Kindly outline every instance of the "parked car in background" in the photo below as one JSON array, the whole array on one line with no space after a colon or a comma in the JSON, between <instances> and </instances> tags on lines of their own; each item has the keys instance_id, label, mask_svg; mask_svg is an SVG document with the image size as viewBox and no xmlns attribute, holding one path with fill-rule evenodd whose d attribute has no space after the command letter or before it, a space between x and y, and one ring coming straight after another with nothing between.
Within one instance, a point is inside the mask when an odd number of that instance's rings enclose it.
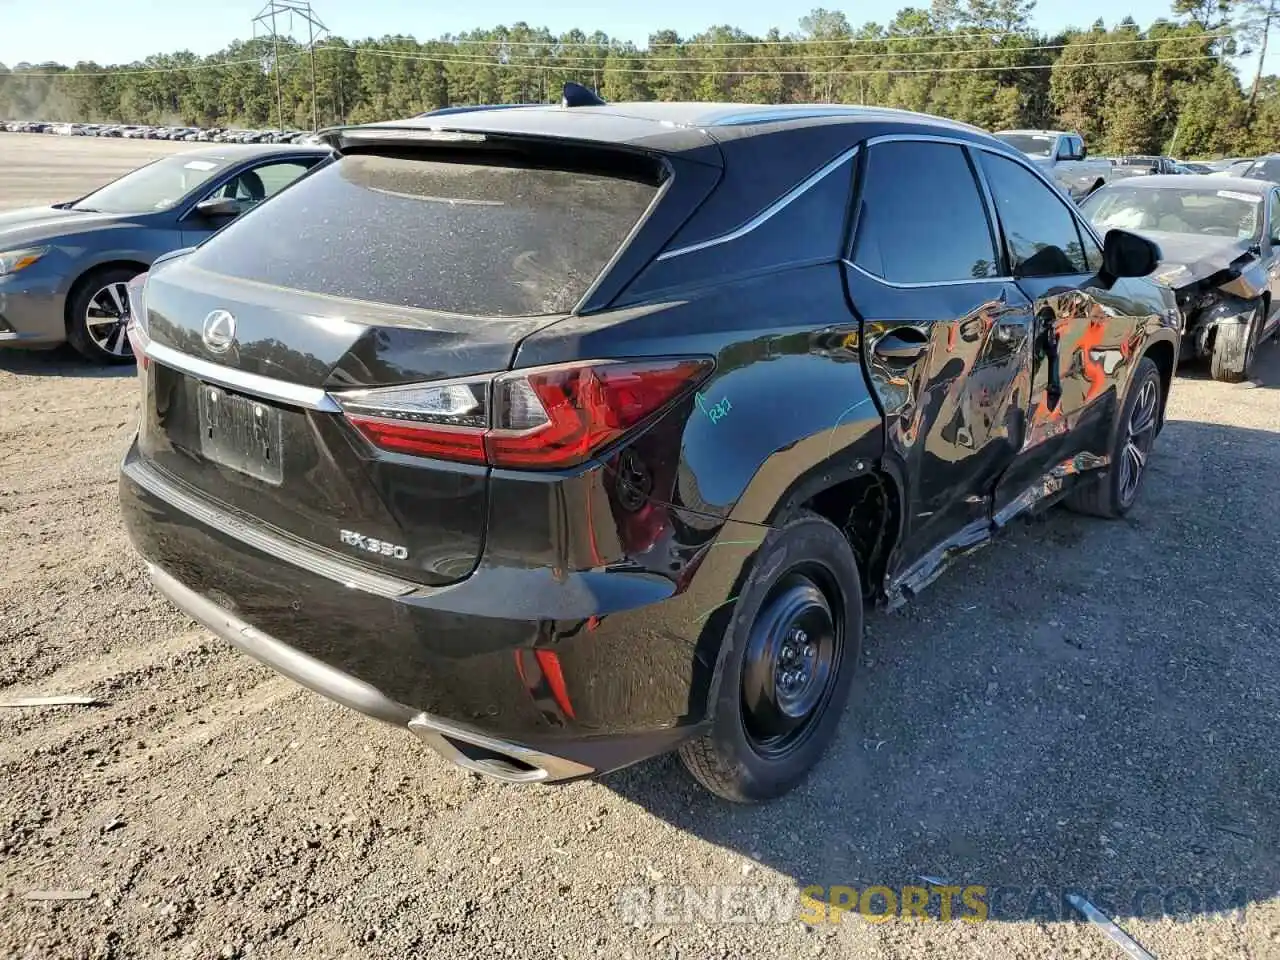
<instances>
[{"instance_id":1,"label":"parked car in background","mask_svg":"<svg viewBox=\"0 0 1280 960\"><path fill-rule=\"evenodd\" d=\"M166 257L132 287L143 414L118 487L128 532L163 593L218 635L312 689L410 731L461 767L510 781L561 781L603 772L676 748L701 784L737 802L774 798L805 778L836 732L859 658L864 597L899 604L1015 518L1065 498L1076 509L1115 518L1134 504L1160 424L1179 343L1174 294L1145 277L1159 259L1154 244L1118 229L1100 238L1036 163L975 126L869 108L652 103L466 111L327 134L342 156L191 251Z\"/></svg>"},{"instance_id":2,"label":"parked car in background","mask_svg":"<svg viewBox=\"0 0 1280 960\"><path fill-rule=\"evenodd\" d=\"M87 358L101 362L128 362L134 358L125 331L128 318L127 284L163 253L199 243L330 156L327 147L225 147L194 150L157 160L81 198L51 206L0 212L0 347L49 348L68 341Z\"/></svg>"},{"instance_id":3,"label":"parked car in background","mask_svg":"<svg viewBox=\"0 0 1280 960\"><path fill-rule=\"evenodd\" d=\"M1212 168L1204 163L1193 161L1175 161L1176 170L1173 172L1185 175L1205 175L1212 172Z\"/></svg>"},{"instance_id":4,"label":"parked car in background","mask_svg":"<svg viewBox=\"0 0 1280 960\"><path fill-rule=\"evenodd\" d=\"M1110 162L1103 158L1090 159L1082 137L1074 132L1037 130L1002 130L993 134L1000 140L1025 154L1049 174L1070 197L1077 199L1086 196L1110 179L1112 168Z\"/></svg>"},{"instance_id":5,"label":"parked car in background","mask_svg":"<svg viewBox=\"0 0 1280 960\"><path fill-rule=\"evenodd\" d=\"M1254 162L1254 158L1245 158L1243 159L1235 160L1221 169L1215 170L1209 175L1216 177L1240 177Z\"/></svg>"},{"instance_id":6,"label":"parked car in background","mask_svg":"<svg viewBox=\"0 0 1280 960\"><path fill-rule=\"evenodd\" d=\"M1181 357L1208 357L1213 378L1233 382L1247 379L1259 344L1280 333L1280 186L1264 181L1233 178L1196 178L1157 176L1108 184L1080 206L1098 229L1122 228L1143 234L1159 246L1164 256L1155 277L1174 289L1185 323Z\"/></svg>"},{"instance_id":7,"label":"parked car in background","mask_svg":"<svg viewBox=\"0 0 1280 960\"><path fill-rule=\"evenodd\" d=\"M1181 175L1182 173L1175 161L1167 157L1140 155L1126 155L1113 159L1113 174L1116 179L1136 176L1167 175Z\"/></svg>"},{"instance_id":8,"label":"parked car in background","mask_svg":"<svg viewBox=\"0 0 1280 960\"><path fill-rule=\"evenodd\" d=\"M1239 175L1247 179L1261 180L1273 183L1280 183L1280 154L1269 154L1254 159Z\"/></svg>"}]
</instances>

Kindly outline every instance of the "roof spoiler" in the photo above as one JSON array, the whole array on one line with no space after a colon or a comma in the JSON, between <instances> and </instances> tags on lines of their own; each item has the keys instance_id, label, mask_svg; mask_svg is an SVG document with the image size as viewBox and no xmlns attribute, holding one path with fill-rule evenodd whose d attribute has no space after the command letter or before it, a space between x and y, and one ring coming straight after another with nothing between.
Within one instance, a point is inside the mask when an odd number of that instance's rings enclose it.
<instances>
[{"instance_id":1,"label":"roof spoiler","mask_svg":"<svg viewBox=\"0 0 1280 960\"><path fill-rule=\"evenodd\" d=\"M341 150L344 143L386 139L484 142L488 138L482 134L431 128L409 128L376 122L365 124L335 126L318 131L310 136L317 142L325 144L336 150ZM608 103L592 90L576 82L566 82L563 88L561 106L567 108L604 105ZM438 108L415 115L412 119L427 118L480 111L510 109L539 106L539 104L497 104L493 105L470 105Z\"/></svg>"}]
</instances>

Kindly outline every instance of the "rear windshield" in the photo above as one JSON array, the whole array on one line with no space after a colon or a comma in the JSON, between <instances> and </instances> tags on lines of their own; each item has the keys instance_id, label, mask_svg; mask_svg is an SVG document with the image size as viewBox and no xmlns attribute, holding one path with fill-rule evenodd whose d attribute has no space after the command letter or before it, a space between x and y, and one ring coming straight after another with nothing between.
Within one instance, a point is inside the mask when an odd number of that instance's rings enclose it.
<instances>
[{"instance_id":1,"label":"rear windshield","mask_svg":"<svg viewBox=\"0 0 1280 960\"><path fill-rule=\"evenodd\" d=\"M626 238L658 191L654 184L590 173L352 154L305 179L215 235L193 256L192 263L212 272L315 293L423 309L488 316L526 316L567 312L578 302Z\"/></svg>"}]
</instances>

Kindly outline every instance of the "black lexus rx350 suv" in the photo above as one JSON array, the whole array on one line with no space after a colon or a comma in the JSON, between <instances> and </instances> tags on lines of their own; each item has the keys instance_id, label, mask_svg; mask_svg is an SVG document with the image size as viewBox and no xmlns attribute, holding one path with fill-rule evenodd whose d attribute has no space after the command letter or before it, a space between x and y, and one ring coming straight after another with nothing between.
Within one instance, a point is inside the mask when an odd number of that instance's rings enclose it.
<instances>
[{"instance_id":1,"label":"black lexus rx350 suv","mask_svg":"<svg viewBox=\"0 0 1280 960\"><path fill-rule=\"evenodd\" d=\"M1145 278L1160 257L1152 243L1116 230L1101 239L1032 163L980 129L931 117L874 108L641 103L468 111L328 134L340 157L195 248L163 259L131 289L142 396L141 426L122 467L121 502L129 533L162 593L219 636L316 692L411 731L458 765L509 781L561 781L602 773L675 748L702 784L733 801L765 800L795 787L819 758L839 723L858 661L865 603L899 604L1013 518L1065 498L1078 509L1118 517L1133 505L1163 413L1180 335L1172 294Z\"/></svg>"}]
</instances>

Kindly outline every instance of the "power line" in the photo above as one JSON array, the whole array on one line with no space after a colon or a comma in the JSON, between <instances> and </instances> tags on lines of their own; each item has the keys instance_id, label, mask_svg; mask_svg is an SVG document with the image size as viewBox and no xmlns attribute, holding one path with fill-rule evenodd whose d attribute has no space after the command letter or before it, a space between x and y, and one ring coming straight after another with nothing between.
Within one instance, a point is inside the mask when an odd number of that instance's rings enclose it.
<instances>
[{"instance_id":1,"label":"power line","mask_svg":"<svg viewBox=\"0 0 1280 960\"><path fill-rule=\"evenodd\" d=\"M892 74L914 74L988 72L1004 72L1022 70L1049 70L1057 67L1070 68L1095 67L1099 68L1143 64L1219 60L1214 54L1183 57L1165 57L1107 61L1056 62L1049 64L1028 64L996 66L935 67L915 68L887 68L864 70L715 70L716 76L862 76ZM390 51L366 51L369 55L423 62L522 70L547 71L562 73L583 68L573 65L528 63L524 62L478 59L447 58ZM706 75L710 70L680 70L661 67L626 67L608 66L606 70L616 73L676 75Z\"/></svg>"},{"instance_id":2,"label":"power line","mask_svg":"<svg viewBox=\"0 0 1280 960\"><path fill-rule=\"evenodd\" d=\"M1068 43L1012 47L967 48L925 51L877 52L862 54L801 54L802 61L947 56L999 52L1024 55L1045 51L1080 50L1106 46L1222 39L1232 35L1228 33L1214 33ZM556 63L550 64L474 57L466 55L436 56L425 53L336 44L316 44L317 51L331 50L424 62L538 70L582 69L586 63L599 68L599 62L584 56L565 57L555 54ZM153 68L132 68L87 72L72 68L59 72L12 71L9 76L16 78L100 78L160 74L264 64L266 57L232 61L221 61ZM817 71L807 70L778 71L774 70L720 71L721 75L755 76L759 75L804 76L955 72L986 70L1047 69L1053 64L1005 66L903 69L891 68L858 71L840 70ZM645 62L694 62L706 64L739 61L746 56L690 57L651 57L642 52L626 53L644 58ZM1109 66L1218 58L1211 55L1192 57L1135 59L1072 64L1059 63L1064 66ZM707 70L676 70L663 66L630 68L611 65L607 68L614 72L630 73L703 74ZM310 50L305 48L272 56L282 60L306 56ZM951 39L960 35L935 35L934 39ZM489 46L509 45L502 41L488 41ZM624 52L609 47L605 52Z\"/></svg>"},{"instance_id":3,"label":"power line","mask_svg":"<svg viewBox=\"0 0 1280 960\"><path fill-rule=\"evenodd\" d=\"M829 44L850 44L925 41L946 39L1018 37L1034 39L1037 35L1028 30L991 30L982 32L956 33L895 34L878 37L813 38L752 39L728 41L704 41L691 38L667 43L650 43L644 48L636 48L628 52L643 53L647 50L667 48L757 46L786 45L795 46ZM513 40L501 39L449 38L438 42L460 45L486 45L499 44L509 46L593 48L614 49L631 46L613 41L562 41L554 38L547 40ZM1166 25L1176 29L1184 29L1187 25L1165 20L1158 20L1151 26ZM1143 30L1137 24L1119 24L1109 32L1124 30ZM1236 28L1263 22L1259 19L1255 21L1240 21L1231 25ZM1075 31L1074 36L1089 36L1093 31ZM1047 36L1063 35L1069 31L1061 31ZM1191 36L1201 37L1208 34L1196 34Z\"/></svg>"},{"instance_id":4,"label":"power line","mask_svg":"<svg viewBox=\"0 0 1280 960\"><path fill-rule=\"evenodd\" d=\"M975 47L954 49L915 51L877 51L868 53L800 54L797 58L806 62L856 59L938 57L996 53L1030 54L1045 51L1073 50L1118 45L1191 41L1198 42L1224 38L1232 35L1223 33L1188 36L1174 36L1156 39L1145 38L1125 40L1113 40L1084 43L1046 44L1025 46ZM659 56L608 49L605 53L641 57L647 63L686 63L692 60L699 63L734 62L750 58L754 51L736 55L712 56ZM318 49L353 49L357 52L408 57L420 56L412 51L398 51L379 48L349 48L340 46L319 47ZM567 56L552 53L558 63L581 62L598 65L600 60L585 55ZM504 46L500 41L495 41L491 46ZM461 56L479 56L462 52Z\"/></svg>"}]
</instances>

